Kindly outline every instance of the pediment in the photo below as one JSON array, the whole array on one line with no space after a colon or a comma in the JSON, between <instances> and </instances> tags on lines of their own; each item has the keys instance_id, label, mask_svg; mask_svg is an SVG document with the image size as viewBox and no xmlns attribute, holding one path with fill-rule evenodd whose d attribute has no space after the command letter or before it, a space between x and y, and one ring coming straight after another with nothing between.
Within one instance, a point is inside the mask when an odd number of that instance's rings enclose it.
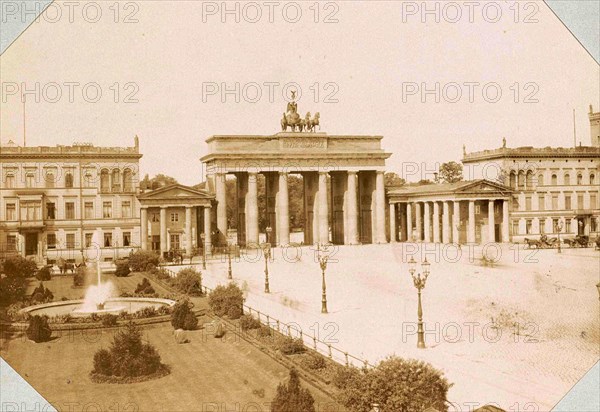
<instances>
[{"instance_id":1,"label":"pediment","mask_svg":"<svg viewBox=\"0 0 600 412\"><path fill-rule=\"evenodd\" d=\"M463 186L456 191L457 193L466 192L472 193L475 192L496 192L500 191L503 192L512 191L512 189L501 184L494 182L486 180L479 180Z\"/></svg>"},{"instance_id":2,"label":"pediment","mask_svg":"<svg viewBox=\"0 0 600 412\"><path fill-rule=\"evenodd\" d=\"M193 189L193 188L181 185L171 185L140 195L139 198L145 200L174 199L212 199L214 196L207 192L202 190Z\"/></svg>"}]
</instances>

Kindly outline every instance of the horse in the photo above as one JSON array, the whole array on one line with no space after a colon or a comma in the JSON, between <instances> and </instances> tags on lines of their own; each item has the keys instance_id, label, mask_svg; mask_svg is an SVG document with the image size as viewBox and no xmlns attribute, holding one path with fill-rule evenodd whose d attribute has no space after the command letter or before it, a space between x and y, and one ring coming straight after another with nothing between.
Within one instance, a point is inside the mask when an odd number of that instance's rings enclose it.
<instances>
[{"instance_id":1,"label":"horse","mask_svg":"<svg viewBox=\"0 0 600 412\"><path fill-rule=\"evenodd\" d=\"M531 239L525 238L524 241L528 248L530 248L533 246L534 246L538 249L540 248L541 244L541 243L539 240L535 239Z\"/></svg>"},{"instance_id":2,"label":"horse","mask_svg":"<svg viewBox=\"0 0 600 412\"><path fill-rule=\"evenodd\" d=\"M309 118L309 123L307 123L306 129L311 132L315 132L315 127L318 126L320 130L319 118L320 120L320 113L318 112L316 112L314 117L311 121L309 116L310 114L309 112L307 115L308 120Z\"/></svg>"}]
</instances>

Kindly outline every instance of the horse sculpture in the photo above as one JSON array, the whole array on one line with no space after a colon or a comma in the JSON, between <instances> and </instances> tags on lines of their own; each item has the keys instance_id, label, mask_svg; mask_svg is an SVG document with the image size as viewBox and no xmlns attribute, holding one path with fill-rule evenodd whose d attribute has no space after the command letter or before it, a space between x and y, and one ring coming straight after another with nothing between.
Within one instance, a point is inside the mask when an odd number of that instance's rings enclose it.
<instances>
[{"instance_id":1,"label":"horse sculpture","mask_svg":"<svg viewBox=\"0 0 600 412\"><path fill-rule=\"evenodd\" d=\"M307 113L304 119L301 118L297 111L297 104L294 102L289 102L287 108L287 112L283 113L281 121L281 125L282 131L287 132L288 126L293 133L297 131L301 132L305 131L310 132L315 132L315 125L320 127L319 122L320 114L317 112L312 120L310 112Z\"/></svg>"}]
</instances>

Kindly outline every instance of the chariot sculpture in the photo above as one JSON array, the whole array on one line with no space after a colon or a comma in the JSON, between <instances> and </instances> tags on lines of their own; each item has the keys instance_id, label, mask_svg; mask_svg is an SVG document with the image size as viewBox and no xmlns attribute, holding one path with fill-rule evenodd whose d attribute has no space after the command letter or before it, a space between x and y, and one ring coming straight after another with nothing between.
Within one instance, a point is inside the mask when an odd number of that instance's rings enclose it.
<instances>
[{"instance_id":1,"label":"chariot sculpture","mask_svg":"<svg viewBox=\"0 0 600 412\"><path fill-rule=\"evenodd\" d=\"M315 128L318 126L320 130L319 118L321 113L317 112L312 119L309 111L304 118L301 118L297 110L297 103L293 100L287 104L287 109L281 120L281 127L284 132L289 128L293 132L299 131L300 132L306 131L307 132L316 132ZM292 99L295 99L295 91L292 91Z\"/></svg>"}]
</instances>

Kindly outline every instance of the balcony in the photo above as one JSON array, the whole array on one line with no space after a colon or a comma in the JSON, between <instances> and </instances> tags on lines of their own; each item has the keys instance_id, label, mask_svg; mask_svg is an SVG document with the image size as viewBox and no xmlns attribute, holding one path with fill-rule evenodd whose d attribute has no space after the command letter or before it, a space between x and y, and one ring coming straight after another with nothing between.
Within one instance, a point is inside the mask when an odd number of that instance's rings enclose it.
<instances>
[{"instance_id":1,"label":"balcony","mask_svg":"<svg viewBox=\"0 0 600 412\"><path fill-rule=\"evenodd\" d=\"M45 228L45 224L43 220L41 219L37 219L39 220L23 220L19 222L18 227L19 230L28 230L43 229Z\"/></svg>"}]
</instances>

